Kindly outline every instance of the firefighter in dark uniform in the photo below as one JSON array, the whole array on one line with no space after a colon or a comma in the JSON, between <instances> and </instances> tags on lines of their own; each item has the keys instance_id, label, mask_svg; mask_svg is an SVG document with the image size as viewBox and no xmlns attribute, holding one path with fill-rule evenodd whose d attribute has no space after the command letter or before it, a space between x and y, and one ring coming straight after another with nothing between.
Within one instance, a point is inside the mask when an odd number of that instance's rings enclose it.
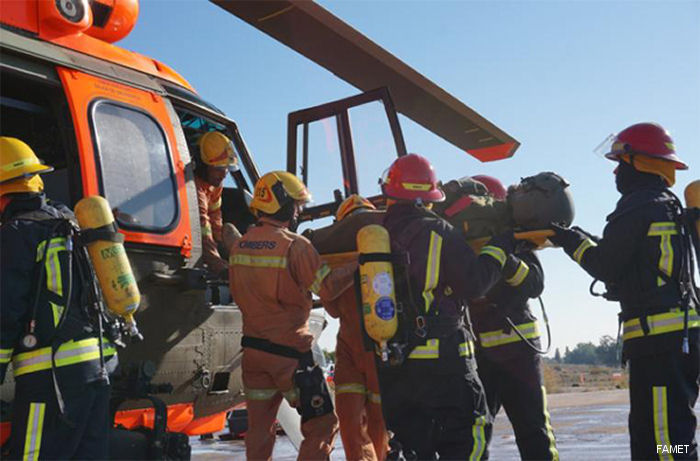
<instances>
[{"instance_id":1,"label":"firefighter in dark uniform","mask_svg":"<svg viewBox=\"0 0 700 461\"><path fill-rule=\"evenodd\" d=\"M536 319L529 309L528 300L540 296L544 287L544 274L538 258L533 252L525 249L516 251L516 256L521 260L515 274L509 278L502 278L484 297L469 303L471 320L476 338L476 357L479 375L485 390L490 413L494 419L502 406L512 424L521 458L525 460L555 460L559 458L547 408L540 356L533 348L540 349L540 336ZM506 190L498 179L487 176L475 176L471 178L482 182L495 200L506 200Z\"/></svg>"},{"instance_id":2,"label":"firefighter in dark uniform","mask_svg":"<svg viewBox=\"0 0 700 461\"><path fill-rule=\"evenodd\" d=\"M692 279L692 242L683 221L681 202L667 189L675 183L675 170L688 168L676 155L672 139L662 127L653 123L641 123L630 126L615 136L607 158L617 161L616 186L622 195L614 212L608 216L602 239L598 239L577 228L569 229L553 226L556 233L550 240L564 249L568 255L593 277L605 283L608 299L619 301L623 343L623 360L629 364L631 408L629 418L632 459L697 459L696 420L693 409L698 396L700 358L698 333L700 325L698 314L697 290Z\"/></svg>"},{"instance_id":3,"label":"firefighter in dark uniform","mask_svg":"<svg viewBox=\"0 0 700 461\"><path fill-rule=\"evenodd\" d=\"M39 175L53 169L42 164L28 145L16 138L2 137L0 141L0 207L2 211L0 231L2 279L0 293L1 322L0 349L0 380L4 380L6 371L11 362L16 385L12 411L12 428L7 457L11 459L104 459L108 457L110 387L107 375L117 363L115 348L105 340L100 344L100 332L87 310L81 279L93 276L72 250L74 233L73 214L67 207L49 202L43 193L43 183Z\"/></svg>"},{"instance_id":4,"label":"firefighter in dark uniform","mask_svg":"<svg viewBox=\"0 0 700 461\"><path fill-rule=\"evenodd\" d=\"M444 196L432 167L426 159L416 154L409 154L396 160L382 178L382 190L389 202L384 224L390 235L392 253L406 253L410 263L406 266L408 286L403 288L397 285L397 293L402 300L404 312L413 312L413 319L398 327L406 337L409 355L400 366L379 369L383 407L388 429L393 432L407 459L435 459L437 454L442 459L484 459L488 457L487 438L491 425L483 389L476 372L473 339L465 323L465 300L480 297L504 275L512 278L517 260L509 256L515 244L511 233L495 237L482 250L480 255L475 255L460 233L447 222L429 210L431 203L443 200Z\"/></svg>"}]
</instances>

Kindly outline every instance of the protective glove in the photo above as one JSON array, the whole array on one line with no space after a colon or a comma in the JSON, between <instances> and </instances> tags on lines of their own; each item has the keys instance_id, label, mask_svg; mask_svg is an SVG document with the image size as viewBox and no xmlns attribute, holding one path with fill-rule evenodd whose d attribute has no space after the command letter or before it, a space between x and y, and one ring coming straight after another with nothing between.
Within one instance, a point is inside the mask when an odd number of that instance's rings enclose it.
<instances>
[{"instance_id":1,"label":"protective glove","mask_svg":"<svg viewBox=\"0 0 700 461\"><path fill-rule=\"evenodd\" d=\"M572 228L566 228L554 223L550 224L550 228L555 234L547 238L556 246L562 247L567 251L575 249L579 244L582 241L589 238L588 234L576 227Z\"/></svg>"}]
</instances>

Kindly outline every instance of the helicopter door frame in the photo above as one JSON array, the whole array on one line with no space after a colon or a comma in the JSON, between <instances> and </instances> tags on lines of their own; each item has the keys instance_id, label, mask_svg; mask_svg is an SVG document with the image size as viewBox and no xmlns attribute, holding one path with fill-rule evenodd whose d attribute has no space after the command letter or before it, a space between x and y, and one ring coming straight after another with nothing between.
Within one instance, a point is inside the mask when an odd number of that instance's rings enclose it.
<instances>
[{"instance_id":1,"label":"helicopter door frame","mask_svg":"<svg viewBox=\"0 0 700 461\"><path fill-rule=\"evenodd\" d=\"M308 127L310 123L335 116L337 126L345 196L359 193L356 162L351 133L349 109L376 101L383 103L397 152L399 157L407 154L405 142L396 110L388 88L380 87L357 95L289 113L288 118L287 145L287 171L295 175L297 167L297 127L302 124L303 133L302 160L302 181L308 185ZM300 222L327 216L334 212L338 205L337 201L307 208L299 218Z\"/></svg>"}]
</instances>

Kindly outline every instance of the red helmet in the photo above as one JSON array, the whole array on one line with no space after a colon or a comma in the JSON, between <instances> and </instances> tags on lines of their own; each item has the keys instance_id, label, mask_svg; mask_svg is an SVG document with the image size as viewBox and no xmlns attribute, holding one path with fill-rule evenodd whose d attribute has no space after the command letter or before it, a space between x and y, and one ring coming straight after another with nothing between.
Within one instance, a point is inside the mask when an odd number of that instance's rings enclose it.
<instances>
[{"instance_id":1,"label":"red helmet","mask_svg":"<svg viewBox=\"0 0 700 461\"><path fill-rule=\"evenodd\" d=\"M475 180L485 185L489 193L497 200L502 201L506 200L507 193L506 189L503 185L500 180L491 176L485 175L476 175L471 177L471 179Z\"/></svg>"},{"instance_id":2,"label":"red helmet","mask_svg":"<svg viewBox=\"0 0 700 461\"><path fill-rule=\"evenodd\" d=\"M613 160L618 160L620 155L626 154L635 155L642 155L672 162L675 164L676 169L686 170L689 167L676 155L673 140L668 133L661 125L654 123L639 123L628 127L617 134L613 139L611 150L604 157Z\"/></svg>"},{"instance_id":3,"label":"red helmet","mask_svg":"<svg viewBox=\"0 0 700 461\"><path fill-rule=\"evenodd\" d=\"M399 200L421 200L425 202L439 202L445 200L445 195L441 189L433 167L427 159L417 154L408 154L395 160L384 174L380 181L383 193L386 197Z\"/></svg>"}]
</instances>

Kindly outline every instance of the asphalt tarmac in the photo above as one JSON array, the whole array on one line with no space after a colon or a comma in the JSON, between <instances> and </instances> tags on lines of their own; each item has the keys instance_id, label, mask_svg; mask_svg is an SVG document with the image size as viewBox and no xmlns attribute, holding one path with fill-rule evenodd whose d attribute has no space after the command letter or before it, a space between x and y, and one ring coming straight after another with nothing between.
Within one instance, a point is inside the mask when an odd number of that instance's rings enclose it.
<instances>
[{"instance_id":1,"label":"asphalt tarmac","mask_svg":"<svg viewBox=\"0 0 700 461\"><path fill-rule=\"evenodd\" d=\"M627 432L628 398L627 390L554 394L549 396L549 405L551 422L554 429L561 460L611 460L630 459L629 438ZM243 440L223 441L216 438L211 441L201 441L195 438L191 439L192 447L192 459L201 460L246 459ZM510 424L502 410L496 419L490 453L490 460L509 460L520 459ZM273 455L274 460L291 461L296 459L296 452L287 438L282 435L277 438ZM332 455L333 460L346 460L339 439ZM700 409L700 401L696 407L696 414ZM700 441L700 429L697 436Z\"/></svg>"}]
</instances>

